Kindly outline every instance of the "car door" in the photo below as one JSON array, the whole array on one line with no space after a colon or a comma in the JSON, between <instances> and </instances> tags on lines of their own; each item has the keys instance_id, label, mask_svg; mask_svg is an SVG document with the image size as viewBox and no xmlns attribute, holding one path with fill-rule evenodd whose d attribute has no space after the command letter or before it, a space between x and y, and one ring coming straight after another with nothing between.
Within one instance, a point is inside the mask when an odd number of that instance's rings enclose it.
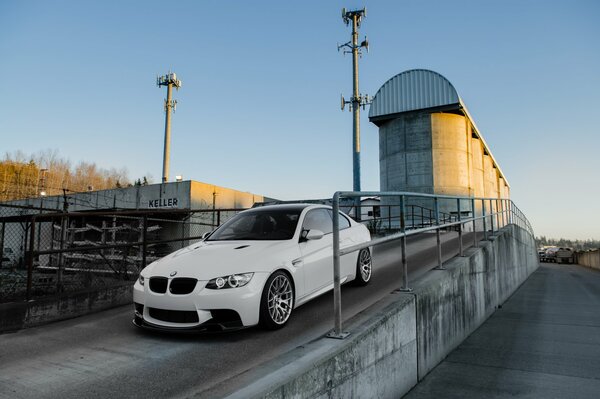
<instances>
[{"instance_id":1,"label":"car door","mask_svg":"<svg viewBox=\"0 0 600 399\"><path fill-rule=\"evenodd\" d=\"M330 214L326 208L319 208L308 211L304 218L302 226L301 241L299 245L302 257L305 281L306 294L309 295L333 282L332 251L332 220ZM318 230L324 233L323 238L317 239L307 240L303 238L308 230Z\"/></svg>"},{"instance_id":2,"label":"car door","mask_svg":"<svg viewBox=\"0 0 600 399\"><path fill-rule=\"evenodd\" d=\"M351 225L347 217L340 212L339 217L339 222L340 234L339 238L340 242L340 249L343 249L358 243L355 239L356 238L351 228ZM356 269L356 262L357 252L347 254L341 257L340 262L340 277L342 278L353 275ZM329 209L330 216L332 217L333 211ZM331 256L333 258L333 250Z\"/></svg>"}]
</instances>

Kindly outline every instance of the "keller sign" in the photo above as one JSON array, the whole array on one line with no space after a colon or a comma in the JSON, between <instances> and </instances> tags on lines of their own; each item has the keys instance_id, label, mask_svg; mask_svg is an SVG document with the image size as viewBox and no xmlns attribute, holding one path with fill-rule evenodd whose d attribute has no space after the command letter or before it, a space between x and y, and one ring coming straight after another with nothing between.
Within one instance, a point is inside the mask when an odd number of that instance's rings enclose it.
<instances>
[{"instance_id":1,"label":"keller sign","mask_svg":"<svg viewBox=\"0 0 600 399\"><path fill-rule=\"evenodd\" d=\"M161 199L149 200L148 203L148 208L176 208L178 205L178 199L176 198L159 198Z\"/></svg>"}]
</instances>

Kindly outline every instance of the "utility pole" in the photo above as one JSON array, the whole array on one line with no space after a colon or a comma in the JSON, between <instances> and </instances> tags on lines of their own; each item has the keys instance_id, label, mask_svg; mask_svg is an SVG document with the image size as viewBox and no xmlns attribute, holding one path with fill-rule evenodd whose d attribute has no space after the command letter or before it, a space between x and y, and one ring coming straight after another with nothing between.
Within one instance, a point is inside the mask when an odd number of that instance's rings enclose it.
<instances>
[{"instance_id":1,"label":"utility pole","mask_svg":"<svg viewBox=\"0 0 600 399\"><path fill-rule=\"evenodd\" d=\"M168 181L170 154L171 117L171 109L175 112L177 101L172 99L172 90L173 86L178 90L181 86L181 81L177 79L176 74L170 72L166 75L157 77L157 87L167 86L167 99L165 100L164 107L166 113L165 126L164 151L163 154L163 163L162 182L165 183Z\"/></svg>"},{"instance_id":2,"label":"utility pole","mask_svg":"<svg viewBox=\"0 0 600 399\"><path fill-rule=\"evenodd\" d=\"M361 191L360 172L360 106L364 109L366 105L370 103L370 99L368 95L360 95L359 90L358 58L362 55L361 48L365 48L368 53L369 45L366 37L360 44L358 43L359 29L362 19L366 17L366 9L349 11L344 8L342 10L342 17L344 22L347 26L352 22L352 40L338 46L338 51L344 47L344 54L348 53L352 53L353 93L351 99L346 101L342 95L341 99L341 109L344 110L346 104L349 104L349 110L353 112L353 191L357 192ZM356 211L355 216L358 220L360 216L359 206L361 198L357 198L356 203Z\"/></svg>"}]
</instances>

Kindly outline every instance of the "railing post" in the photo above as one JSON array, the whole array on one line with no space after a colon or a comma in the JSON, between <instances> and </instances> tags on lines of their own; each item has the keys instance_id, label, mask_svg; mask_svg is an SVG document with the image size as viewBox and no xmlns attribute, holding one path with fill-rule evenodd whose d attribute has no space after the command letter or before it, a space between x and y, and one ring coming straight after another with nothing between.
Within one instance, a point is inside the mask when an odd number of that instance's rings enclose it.
<instances>
[{"instance_id":1,"label":"railing post","mask_svg":"<svg viewBox=\"0 0 600 399\"><path fill-rule=\"evenodd\" d=\"M328 337L339 339L343 339L349 335L349 333L342 332L342 320L341 297L340 274L340 254L339 231L339 198L340 194L336 192L333 198L333 254L334 300L334 328L333 332L329 333Z\"/></svg>"},{"instance_id":2,"label":"railing post","mask_svg":"<svg viewBox=\"0 0 600 399\"><path fill-rule=\"evenodd\" d=\"M494 232L494 220L495 214L493 204L493 200L491 199L489 200L490 204L490 221L491 233L493 236Z\"/></svg>"},{"instance_id":3,"label":"railing post","mask_svg":"<svg viewBox=\"0 0 600 399\"><path fill-rule=\"evenodd\" d=\"M485 199L482 199L482 218L483 224L484 240L488 240L487 239L486 212Z\"/></svg>"},{"instance_id":4,"label":"railing post","mask_svg":"<svg viewBox=\"0 0 600 399\"><path fill-rule=\"evenodd\" d=\"M458 224L459 229L458 234L459 232L459 256L463 257L463 240L462 242L463 234L463 226L461 222L461 209L460 198L457 198L457 211L459 226Z\"/></svg>"},{"instance_id":5,"label":"railing post","mask_svg":"<svg viewBox=\"0 0 600 399\"><path fill-rule=\"evenodd\" d=\"M438 197L434 197L434 207L436 226L437 224L436 235L437 247L438 267L437 265L436 269L444 270L442 260L441 235L439 225L440 227L439 212L439 201Z\"/></svg>"},{"instance_id":6,"label":"railing post","mask_svg":"<svg viewBox=\"0 0 600 399\"><path fill-rule=\"evenodd\" d=\"M496 204L497 216L496 215L497 225L497 230L500 230L501 226L501 217L503 216L501 212L501 201L498 199L495 200Z\"/></svg>"},{"instance_id":7,"label":"railing post","mask_svg":"<svg viewBox=\"0 0 600 399\"><path fill-rule=\"evenodd\" d=\"M473 222L473 243L474 247L478 247L477 233L476 222L476 217L475 198L471 199L471 203Z\"/></svg>"},{"instance_id":8,"label":"railing post","mask_svg":"<svg viewBox=\"0 0 600 399\"><path fill-rule=\"evenodd\" d=\"M388 230L391 230L391 218L392 206L390 205L388 205Z\"/></svg>"},{"instance_id":9,"label":"railing post","mask_svg":"<svg viewBox=\"0 0 600 399\"><path fill-rule=\"evenodd\" d=\"M402 253L401 257L402 263L402 268L403 284L400 290L406 292L412 291L408 286L408 270L407 265L406 246L405 225L406 212L405 211L405 196L400 196L400 222L401 232L404 234L401 238L401 249Z\"/></svg>"}]
</instances>

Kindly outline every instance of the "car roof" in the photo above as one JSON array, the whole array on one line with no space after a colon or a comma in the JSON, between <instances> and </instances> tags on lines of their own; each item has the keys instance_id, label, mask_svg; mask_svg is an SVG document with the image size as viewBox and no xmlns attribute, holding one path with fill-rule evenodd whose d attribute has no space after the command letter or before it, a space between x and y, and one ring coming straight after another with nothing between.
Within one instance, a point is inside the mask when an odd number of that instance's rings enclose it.
<instances>
[{"instance_id":1,"label":"car roof","mask_svg":"<svg viewBox=\"0 0 600 399\"><path fill-rule=\"evenodd\" d=\"M278 204L261 206L250 209L244 212L259 212L272 210L291 211L301 212L303 210L310 207L315 208L323 207L330 208L326 206L317 204L303 203L287 203L285 204Z\"/></svg>"}]
</instances>

